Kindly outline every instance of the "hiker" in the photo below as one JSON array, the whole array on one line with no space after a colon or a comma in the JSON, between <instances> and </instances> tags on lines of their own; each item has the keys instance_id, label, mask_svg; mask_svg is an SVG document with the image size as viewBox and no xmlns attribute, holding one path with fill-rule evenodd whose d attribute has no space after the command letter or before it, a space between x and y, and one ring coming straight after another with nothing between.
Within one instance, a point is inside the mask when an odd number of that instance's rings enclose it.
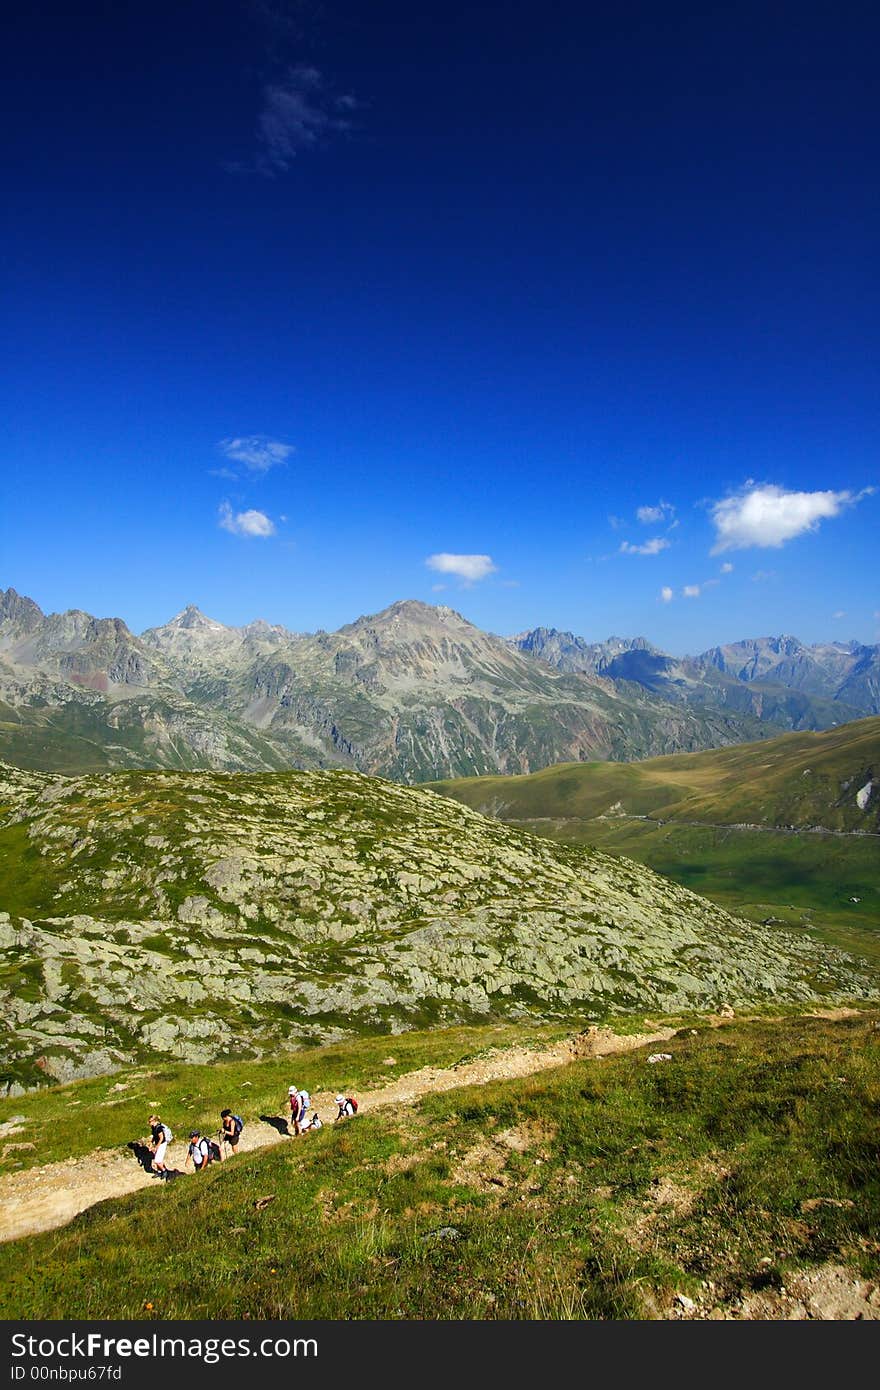
<instances>
[{"instance_id":1,"label":"hiker","mask_svg":"<svg viewBox=\"0 0 880 1390\"><path fill-rule=\"evenodd\" d=\"M293 1126L293 1136L300 1135L299 1114L300 1110L299 1093L295 1086L290 1086L288 1090L289 1117L288 1122L288 1133Z\"/></svg>"},{"instance_id":2,"label":"hiker","mask_svg":"<svg viewBox=\"0 0 880 1390\"><path fill-rule=\"evenodd\" d=\"M237 1155L240 1136L244 1126L244 1122L240 1116L234 1114L227 1108L221 1111L221 1124L220 1137L222 1142L228 1145L232 1153Z\"/></svg>"},{"instance_id":3,"label":"hiker","mask_svg":"<svg viewBox=\"0 0 880 1390\"><path fill-rule=\"evenodd\" d=\"M201 1136L198 1131L190 1131L190 1140L184 1165L185 1170L191 1161L196 1172L203 1171L211 1162L221 1158L220 1147L206 1136Z\"/></svg>"},{"instance_id":4,"label":"hiker","mask_svg":"<svg viewBox=\"0 0 880 1390\"><path fill-rule=\"evenodd\" d=\"M306 1090L302 1090L298 1092L299 1100L299 1104L298 1121L301 1132L309 1127L307 1118L311 1105L310 1093Z\"/></svg>"},{"instance_id":5,"label":"hiker","mask_svg":"<svg viewBox=\"0 0 880 1390\"><path fill-rule=\"evenodd\" d=\"M166 1174L165 1159L167 1147L173 1136L169 1127L163 1123L158 1115L149 1115L149 1122L151 1129L151 1142L150 1147L152 1154L151 1169L160 1177Z\"/></svg>"},{"instance_id":6,"label":"hiker","mask_svg":"<svg viewBox=\"0 0 880 1390\"><path fill-rule=\"evenodd\" d=\"M302 1131L304 1133L316 1131L323 1127L323 1124L318 1113L314 1112L310 1120L303 1126Z\"/></svg>"},{"instance_id":7,"label":"hiker","mask_svg":"<svg viewBox=\"0 0 880 1390\"><path fill-rule=\"evenodd\" d=\"M336 1121L352 1116L357 1113L358 1105L357 1101L352 1097L347 1097L342 1094L337 1094L335 1098L335 1102L337 1109Z\"/></svg>"}]
</instances>

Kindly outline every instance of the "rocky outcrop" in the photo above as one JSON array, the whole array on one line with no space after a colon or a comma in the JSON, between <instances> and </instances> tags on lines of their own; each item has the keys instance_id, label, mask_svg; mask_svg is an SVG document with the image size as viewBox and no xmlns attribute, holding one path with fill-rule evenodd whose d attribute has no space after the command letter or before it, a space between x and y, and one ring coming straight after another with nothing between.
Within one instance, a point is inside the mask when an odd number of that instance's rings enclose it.
<instances>
[{"instance_id":1,"label":"rocky outcrop","mask_svg":"<svg viewBox=\"0 0 880 1390\"><path fill-rule=\"evenodd\" d=\"M500 1016L598 1020L630 1010L673 1011L770 1002L877 997L876 978L867 966L805 938L746 923L634 863L528 836L433 794L341 771L263 776L205 774L131 773L63 780L6 769L0 777L0 849L9 867L0 924L3 1084L85 1075L88 1068L162 1056L200 1062L366 1031L386 1031Z\"/></svg>"}]
</instances>

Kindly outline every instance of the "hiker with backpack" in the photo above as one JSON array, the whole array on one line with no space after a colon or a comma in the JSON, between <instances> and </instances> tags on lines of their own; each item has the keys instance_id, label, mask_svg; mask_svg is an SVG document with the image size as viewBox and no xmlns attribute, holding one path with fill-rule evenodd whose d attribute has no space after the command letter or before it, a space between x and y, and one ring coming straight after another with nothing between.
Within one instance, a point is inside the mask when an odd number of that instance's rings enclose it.
<instances>
[{"instance_id":1,"label":"hiker with backpack","mask_svg":"<svg viewBox=\"0 0 880 1390\"><path fill-rule=\"evenodd\" d=\"M341 1095L341 1093L336 1095L335 1100L337 1107L337 1114L334 1120L338 1121L356 1114L358 1109L358 1102L354 1097Z\"/></svg>"},{"instance_id":2,"label":"hiker with backpack","mask_svg":"<svg viewBox=\"0 0 880 1390\"><path fill-rule=\"evenodd\" d=\"M227 1108L221 1111L221 1124L220 1137L222 1142L228 1145L233 1155L237 1154L240 1136L244 1126L244 1122L240 1116L234 1114Z\"/></svg>"},{"instance_id":3,"label":"hiker with backpack","mask_svg":"<svg viewBox=\"0 0 880 1390\"><path fill-rule=\"evenodd\" d=\"M202 1172L211 1162L222 1159L221 1151L219 1145L197 1131L190 1131L190 1140L184 1165L185 1170L191 1161L195 1172Z\"/></svg>"},{"instance_id":4,"label":"hiker with backpack","mask_svg":"<svg viewBox=\"0 0 880 1390\"><path fill-rule=\"evenodd\" d=\"M323 1123L318 1113L315 1111L310 1120L303 1126L302 1131L304 1133L316 1131L323 1127Z\"/></svg>"},{"instance_id":5,"label":"hiker with backpack","mask_svg":"<svg viewBox=\"0 0 880 1390\"><path fill-rule=\"evenodd\" d=\"M301 1133L309 1127L308 1115L311 1105L310 1093L306 1090L300 1090L298 1094L299 1100L298 1122Z\"/></svg>"},{"instance_id":6,"label":"hiker with backpack","mask_svg":"<svg viewBox=\"0 0 880 1390\"><path fill-rule=\"evenodd\" d=\"M299 1122L300 1108L299 1092L295 1086L290 1086L288 1090L288 1102L289 1108L288 1129L288 1133L292 1132L294 1137L299 1135L301 1131Z\"/></svg>"},{"instance_id":7,"label":"hiker with backpack","mask_svg":"<svg viewBox=\"0 0 880 1390\"><path fill-rule=\"evenodd\" d=\"M151 1129L151 1142L149 1146L153 1156L151 1163L152 1171L161 1177L167 1174L167 1170L165 1166L165 1158L168 1144L173 1137L172 1130L160 1120L158 1115L149 1115L149 1122Z\"/></svg>"}]
</instances>

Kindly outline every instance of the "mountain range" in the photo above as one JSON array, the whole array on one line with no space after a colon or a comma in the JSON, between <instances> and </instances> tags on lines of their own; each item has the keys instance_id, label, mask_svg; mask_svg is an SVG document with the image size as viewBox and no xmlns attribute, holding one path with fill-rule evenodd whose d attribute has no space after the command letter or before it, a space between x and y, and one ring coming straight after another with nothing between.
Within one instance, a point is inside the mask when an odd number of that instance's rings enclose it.
<instances>
[{"instance_id":1,"label":"mountain range","mask_svg":"<svg viewBox=\"0 0 880 1390\"><path fill-rule=\"evenodd\" d=\"M449 607L404 600L332 632L298 633L260 620L241 627L226 626L189 606L167 623L135 636L120 618L96 618L80 610L48 614L11 588L0 592L0 757L27 769L70 772L136 767L257 771L346 767L408 783L446 777L530 772L563 761L637 759L755 740L792 728L821 728L880 710L880 648L837 644L807 648L792 638L767 638L715 649L695 658L671 658L640 638L595 643L545 627L507 639L482 631Z\"/></svg>"},{"instance_id":2,"label":"mountain range","mask_svg":"<svg viewBox=\"0 0 880 1390\"><path fill-rule=\"evenodd\" d=\"M779 729L819 729L880 712L880 646L855 642L806 645L793 636L765 637L716 646L697 656L671 657L641 637L630 639L613 637L601 643L589 643L572 633L539 627L510 639L517 649L528 652L560 670L608 677L619 685L634 684L672 702L726 709L771 723Z\"/></svg>"}]
</instances>

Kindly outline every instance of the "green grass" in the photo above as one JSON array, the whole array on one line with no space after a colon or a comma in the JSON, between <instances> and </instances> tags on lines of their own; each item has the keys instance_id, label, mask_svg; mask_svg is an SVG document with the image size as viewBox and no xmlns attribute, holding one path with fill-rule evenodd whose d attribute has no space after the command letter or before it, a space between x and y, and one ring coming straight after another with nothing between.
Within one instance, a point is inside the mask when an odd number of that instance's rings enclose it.
<instances>
[{"instance_id":1,"label":"green grass","mask_svg":"<svg viewBox=\"0 0 880 1390\"><path fill-rule=\"evenodd\" d=\"M833 1261L866 1278L877 1279L880 1223L880 1034L875 1013L841 1021L738 1022L719 1030L697 1029L665 1045L673 1060L649 1067L645 1051L575 1064L528 1078L433 1095L414 1110L379 1111L298 1142L243 1156L198 1178L164 1185L93 1208L65 1229L0 1247L0 1311L7 1318L35 1318L630 1319L665 1315L677 1291L695 1299L703 1317L714 1307L733 1309L754 1289L774 1290L803 1270ZM261 1211L253 1204L264 1195L274 1199Z\"/></svg>"}]
</instances>

